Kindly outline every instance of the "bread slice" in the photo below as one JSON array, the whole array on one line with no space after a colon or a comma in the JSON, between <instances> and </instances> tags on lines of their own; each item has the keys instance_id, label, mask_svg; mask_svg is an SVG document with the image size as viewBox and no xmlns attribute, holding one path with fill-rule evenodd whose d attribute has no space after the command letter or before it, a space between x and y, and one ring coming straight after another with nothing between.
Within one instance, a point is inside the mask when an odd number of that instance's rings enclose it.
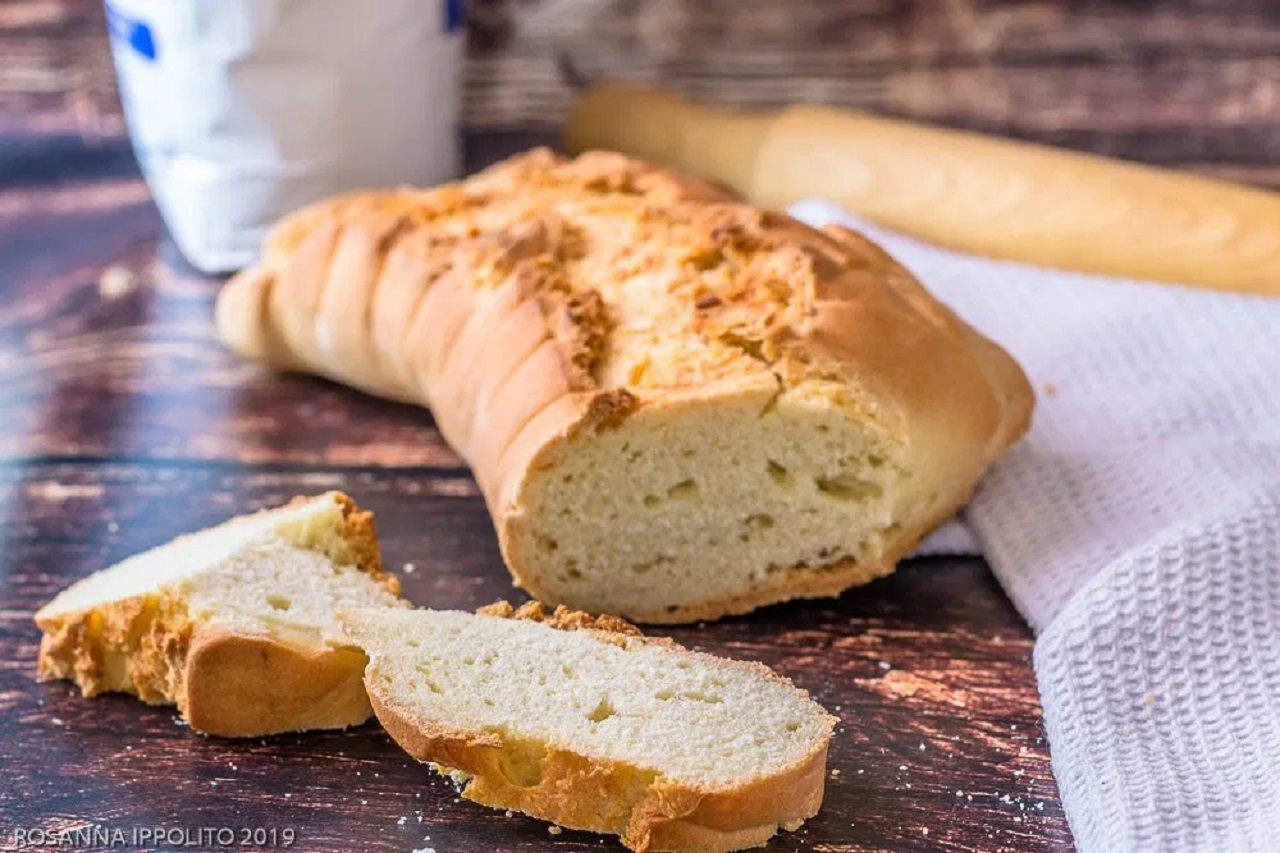
<instances>
[{"instance_id":1,"label":"bread slice","mask_svg":"<svg viewBox=\"0 0 1280 853\"><path fill-rule=\"evenodd\" d=\"M38 612L35 619L42 632L38 669L40 679L73 679L86 697L113 690L132 693L151 704L175 704L194 730L216 735L242 737L309 729L339 728L364 723L372 712L360 680L366 657L348 641L334 615L338 607L403 607L398 581L382 571L371 513L360 511L348 496L334 492L232 520L142 553L73 584Z\"/></svg>"},{"instance_id":2,"label":"bread slice","mask_svg":"<svg viewBox=\"0 0 1280 853\"><path fill-rule=\"evenodd\" d=\"M444 436L471 465L492 513L503 555L517 582L539 600L646 622L681 622L718 617L797 597L827 596L887 574L922 535L962 507L989 464L1028 428L1033 402L1031 387L1013 358L954 315L879 247L845 228L813 229L783 214L742 204L703 182L614 154L591 152L571 161L537 150L439 190L362 193L321 203L283 221L266 243L261 264L230 281L218 298L218 332L233 349L282 368L313 371L379 394L429 405Z\"/></svg>"},{"instance_id":3,"label":"bread slice","mask_svg":"<svg viewBox=\"0 0 1280 853\"><path fill-rule=\"evenodd\" d=\"M633 850L726 851L762 845L781 828L792 830L817 813L823 798L826 756L835 721L805 693L761 664L728 660L684 649L669 640L645 638L631 625L614 617L593 617L559 608L549 616L536 601L515 611L504 602L473 614L453 611L385 610L342 611L341 618L350 636L370 657L364 680L376 714L389 733L410 754L464 785L464 797L488 806L519 811L571 828L616 834Z\"/></svg>"}]
</instances>

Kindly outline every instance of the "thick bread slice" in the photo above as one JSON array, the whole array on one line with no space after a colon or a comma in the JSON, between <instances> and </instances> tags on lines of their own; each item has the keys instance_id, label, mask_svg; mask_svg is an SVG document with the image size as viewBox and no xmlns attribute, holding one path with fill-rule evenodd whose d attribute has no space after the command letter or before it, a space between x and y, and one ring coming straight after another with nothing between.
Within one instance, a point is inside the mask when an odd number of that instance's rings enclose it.
<instances>
[{"instance_id":1,"label":"thick bread slice","mask_svg":"<svg viewBox=\"0 0 1280 853\"><path fill-rule=\"evenodd\" d=\"M535 601L515 611L504 602L476 613L422 610L358 610L339 614L350 636L370 657L364 680L379 721L406 751L465 785L462 796L491 807L516 810L571 828L616 834L633 850L727 851L762 845L781 828L793 830L819 810L823 796L827 748L836 721L802 691L763 665L723 659L686 650L668 640L647 638L617 617L594 617L560 608L548 616Z\"/></svg>"},{"instance_id":2,"label":"thick bread slice","mask_svg":"<svg viewBox=\"0 0 1280 853\"><path fill-rule=\"evenodd\" d=\"M505 559L518 583L541 600L648 622L676 622L713 618L796 597L830 595L888 573L921 536L964 504L984 471L1028 426L1034 397L1020 368L1006 353L960 320L874 244L843 228L816 231L782 214L739 204L709 185L614 154L592 152L571 161L538 150L437 190L357 194L322 203L283 221L266 243L261 264L232 280L219 296L218 325L223 340L244 354L284 368L313 371L382 395L429 404L444 435L472 467L492 513Z\"/></svg>"},{"instance_id":3,"label":"thick bread slice","mask_svg":"<svg viewBox=\"0 0 1280 853\"><path fill-rule=\"evenodd\" d=\"M361 682L365 656L347 640L334 616L338 607L403 607L397 579L382 572L371 513L360 511L348 496L335 492L312 498L299 498L287 506L240 517L142 553L75 583L39 611L34 619L43 632L38 667L39 678L75 680L86 697L113 690L133 693L151 704L176 704L193 729L214 735L242 737L318 728L337 728L364 723L372 713Z\"/></svg>"}]
</instances>

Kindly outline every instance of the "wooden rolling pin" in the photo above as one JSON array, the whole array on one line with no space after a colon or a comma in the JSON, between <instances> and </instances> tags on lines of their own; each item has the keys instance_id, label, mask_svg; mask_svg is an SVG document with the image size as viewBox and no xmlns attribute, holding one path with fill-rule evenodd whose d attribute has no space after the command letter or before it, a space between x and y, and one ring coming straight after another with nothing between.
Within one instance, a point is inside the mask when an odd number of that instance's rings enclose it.
<instances>
[{"instance_id":1,"label":"wooden rolling pin","mask_svg":"<svg viewBox=\"0 0 1280 853\"><path fill-rule=\"evenodd\" d=\"M828 198L877 223L958 250L1065 269L1188 284L1211 289L1280 295L1280 195L1219 180L1046 147L829 108L797 105L778 112L737 112L694 103L665 91L618 83L598 85L585 93L568 118L565 141L571 151L603 147L698 173L727 185L755 203L779 208L805 197Z\"/></svg>"}]
</instances>

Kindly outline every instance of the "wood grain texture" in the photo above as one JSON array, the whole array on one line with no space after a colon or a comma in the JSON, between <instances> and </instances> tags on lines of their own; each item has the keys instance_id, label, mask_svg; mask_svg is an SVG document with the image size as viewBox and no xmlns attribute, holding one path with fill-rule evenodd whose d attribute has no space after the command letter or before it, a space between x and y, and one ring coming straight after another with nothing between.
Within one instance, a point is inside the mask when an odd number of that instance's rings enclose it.
<instances>
[{"instance_id":1,"label":"wood grain texture","mask_svg":"<svg viewBox=\"0 0 1280 853\"><path fill-rule=\"evenodd\" d=\"M67 685L34 683L34 610L67 582L178 533L299 493L342 487L376 510L386 555L414 601L468 608L513 594L475 485L423 411L374 400L319 380L267 375L220 350L209 323L217 283L187 272L167 242L125 139L97 0L6 0L0 7L0 761L0 848L18 827L249 826L297 829L299 850L580 850L617 848L585 834L548 835L544 824L458 802L451 787L405 757L376 727L238 743L193 736L168 710L147 708L126 697L79 699ZM613 73L666 83L717 101L765 105L804 97L1279 185L1280 9L1259 0L1104 2L907 1L735 2L728 0L474 0L465 102L472 166L548 138L572 95L561 57L589 76ZM690 646L767 662L794 679L840 716L826 809L798 835L774 841L773 850L1067 850L1072 846L1051 775L1030 662L1031 637L979 560L910 562L896 575L834 601L778 606L743 618L670 632Z\"/></svg>"},{"instance_id":2,"label":"wood grain texture","mask_svg":"<svg viewBox=\"0 0 1280 853\"><path fill-rule=\"evenodd\" d=\"M357 836L379 851L431 846L442 851L600 849L597 838L581 833L549 836L544 824L456 802L454 789L405 757L374 725L344 733L278 737L241 743L200 737L176 723L173 713L117 696L84 701L65 683L35 685L31 675L38 636L29 615L67 581L185 530L298 493L343 487L375 512L387 563L402 578L407 596L422 604L468 609L511 594L482 503L465 471L371 470L332 465L245 467L179 460L31 461L0 466L0 562L0 766L0 812L7 827L72 825L289 826L299 830L303 850L349 849ZM980 561L914 562L896 576L838 600L769 608L750 617L669 632L679 641L708 651L766 662L804 687L842 720L833 743L827 805L801 833L772 843L775 850L943 849L948 850L1045 850L1065 847L1069 836L1055 799L1029 662L1031 641Z\"/></svg>"}]
</instances>

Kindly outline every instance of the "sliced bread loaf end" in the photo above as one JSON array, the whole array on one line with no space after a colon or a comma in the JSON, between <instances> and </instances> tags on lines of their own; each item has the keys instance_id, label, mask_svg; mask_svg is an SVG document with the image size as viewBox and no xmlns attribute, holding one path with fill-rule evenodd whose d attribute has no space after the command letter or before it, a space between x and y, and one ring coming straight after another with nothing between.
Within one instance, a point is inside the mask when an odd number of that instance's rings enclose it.
<instances>
[{"instance_id":1,"label":"sliced bread loaf end","mask_svg":"<svg viewBox=\"0 0 1280 853\"><path fill-rule=\"evenodd\" d=\"M491 807L516 810L571 828L616 834L633 850L726 851L762 845L781 828L793 830L819 810L823 795L827 747L836 721L803 692L763 665L723 659L685 649L668 640L647 638L625 621L559 609L549 615L536 602L514 611L505 603L474 613L422 610L344 611L340 616L350 636L370 657L364 681L378 719L405 751L465 785L463 796Z\"/></svg>"},{"instance_id":2,"label":"sliced bread loaf end","mask_svg":"<svg viewBox=\"0 0 1280 853\"><path fill-rule=\"evenodd\" d=\"M88 696L111 691L131 692L151 704L176 704L194 730L224 736L251 736L316 728L339 728L364 722L372 713L360 679L365 656L347 640L335 617L336 608L403 606L397 580L382 571L370 512L360 511L348 496L334 492L232 520L135 556L71 585L35 615L43 634L38 667L40 679L69 678Z\"/></svg>"}]
</instances>

